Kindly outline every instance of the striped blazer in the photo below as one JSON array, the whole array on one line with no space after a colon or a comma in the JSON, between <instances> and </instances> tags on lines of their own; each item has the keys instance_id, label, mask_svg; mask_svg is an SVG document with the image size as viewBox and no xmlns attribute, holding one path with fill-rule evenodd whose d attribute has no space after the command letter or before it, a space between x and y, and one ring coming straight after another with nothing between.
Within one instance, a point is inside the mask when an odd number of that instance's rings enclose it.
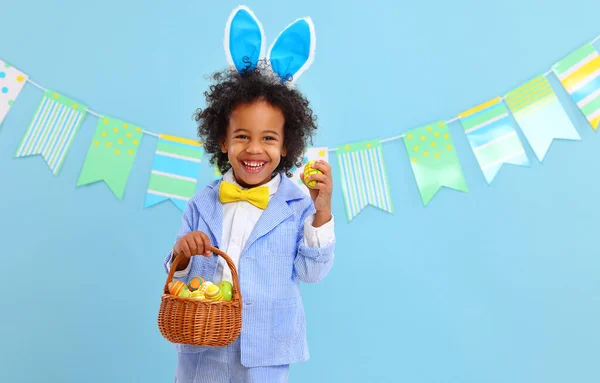
<instances>
[{"instance_id":1,"label":"striped blazer","mask_svg":"<svg viewBox=\"0 0 600 383\"><path fill-rule=\"evenodd\" d=\"M243 306L242 317L242 330L240 336L242 364L247 367L268 366L297 363L308 360L309 356L306 334L305 313L299 283L317 283L327 276L333 264L335 241L322 247L308 247L304 242L304 220L315 212L313 201L286 177L282 175L280 185L253 230L241 254L238 273ZM219 202L218 193L221 179L212 182L189 201L186 206L177 239L194 230L206 233L209 237L212 245L220 247L223 215L223 205ZM192 257L190 272L186 277L176 278L187 283L192 276L200 276L214 282L219 257L215 255L209 258L201 256ZM208 348L175 344L177 352L201 352ZM168 272L168 263L172 254L168 254L164 262L165 272Z\"/></svg>"}]
</instances>

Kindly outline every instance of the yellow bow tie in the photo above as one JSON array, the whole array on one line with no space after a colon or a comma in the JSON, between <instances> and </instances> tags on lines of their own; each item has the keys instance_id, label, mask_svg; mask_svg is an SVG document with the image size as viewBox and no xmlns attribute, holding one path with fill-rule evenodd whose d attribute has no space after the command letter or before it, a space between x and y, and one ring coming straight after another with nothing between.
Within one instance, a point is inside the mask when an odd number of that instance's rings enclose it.
<instances>
[{"instance_id":1,"label":"yellow bow tie","mask_svg":"<svg viewBox=\"0 0 600 383\"><path fill-rule=\"evenodd\" d=\"M220 202L223 203L236 202L242 200L244 200L263 210L267 208L269 197L269 190L267 186L261 186L245 190L234 184L224 181L222 181L220 185L219 194Z\"/></svg>"}]
</instances>

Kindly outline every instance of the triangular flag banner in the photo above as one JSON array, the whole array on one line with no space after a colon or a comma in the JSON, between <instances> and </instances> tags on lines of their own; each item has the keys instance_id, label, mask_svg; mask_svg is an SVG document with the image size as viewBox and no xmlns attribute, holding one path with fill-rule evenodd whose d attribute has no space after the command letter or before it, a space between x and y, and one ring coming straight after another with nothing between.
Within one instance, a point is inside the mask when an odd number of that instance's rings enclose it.
<instances>
[{"instance_id":1,"label":"triangular flag banner","mask_svg":"<svg viewBox=\"0 0 600 383\"><path fill-rule=\"evenodd\" d=\"M300 176L303 172L305 165L310 161L324 160L324 161L328 162L328 151L326 147L317 147L315 148L308 148L304 154L302 161L302 166L299 168L293 167L291 170L293 173L291 180L299 187L308 195L310 195L309 189L304 184L301 179Z\"/></svg>"},{"instance_id":2,"label":"triangular flag banner","mask_svg":"<svg viewBox=\"0 0 600 383\"><path fill-rule=\"evenodd\" d=\"M27 75L0 59L0 126L17 97L23 88L28 78Z\"/></svg>"},{"instance_id":3,"label":"triangular flag banner","mask_svg":"<svg viewBox=\"0 0 600 383\"><path fill-rule=\"evenodd\" d=\"M594 130L596 130L600 121L600 58L595 48L590 44L586 44L570 54L554 65L552 69L562 84L584 115Z\"/></svg>"},{"instance_id":4,"label":"triangular flag banner","mask_svg":"<svg viewBox=\"0 0 600 383\"><path fill-rule=\"evenodd\" d=\"M215 164L213 167L213 179L216 180L221 178L222 176L222 175L217 165Z\"/></svg>"},{"instance_id":5,"label":"triangular flag banner","mask_svg":"<svg viewBox=\"0 0 600 383\"><path fill-rule=\"evenodd\" d=\"M510 118L508 109L499 97L471 109L459 115L463 127L472 149L488 184L492 182L499 170L503 164L511 164L523 166L529 166L529 160Z\"/></svg>"},{"instance_id":6,"label":"triangular flag banner","mask_svg":"<svg viewBox=\"0 0 600 383\"><path fill-rule=\"evenodd\" d=\"M109 117L104 117L99 119L93 139L88 151L77 185L80 186L104 180L108 186L118 199L122 199L127 181L135 159L143 133L141 128L121 120Z\"/></svg>"},{"instance_id":7,"label":"triangular flag banner","mask_svg":"<svg viewBox=\"0 0 600 383\"><path fill-rule=\"evenodd\" d=\"M393 212L381 145L377 140L345 145L337 148L336 153L341 175L341 183L348 221L352 220L363 208L370 204L392 214Z\"/></svg>"},{"instance_id":8,"label":"triangular flag banner","mask_svg":"<svg viewBox=\"0 0 600 383\"><path fill-rule=\"evenodd\" d=\"M433 124L413 129L405 135L404 142L421 196L423 204L427 205L442 186L465 192L469 191L463 174L448 126L443 121Z\"/></svg>"},{"instance_id":9,"label":"triangular flag banner","mask_svg":"<svg viewBox=\"0 0 600 383\"><path fill-rule=\"evenodd\" d=\"M200 143L190 139L161 134L158 141L155 154L145 202L145 208L170 199L183 213L187 202L195 193L198 175L204 150Z\"/></svg>"},{"instance_id":10,"label":"triangular flag banner","mask_svg":"<svg viewBox=\"0 0 600 383\"><path fill-rule=\"evenodd\" d=\"M538 76L507 94L505 101L531 146L539 161L543 160L553 140L557 139L580 140L580 136L570 120L545 76Z\"/></svg>"},{"instance_id":11,"label":"triangular flag banner","mask_svg":"<svg viewBox=\"0 0 600 383\"><path fill-rule=\"evenodd\" d=\"M14 157L22 157L36 155L42 155L54 175L58 174L70 148L71 144L81 125L86 115L87 106L73 100L53 91L46 91L30 124L16 152Z\"/></svg>"}]
</instances>

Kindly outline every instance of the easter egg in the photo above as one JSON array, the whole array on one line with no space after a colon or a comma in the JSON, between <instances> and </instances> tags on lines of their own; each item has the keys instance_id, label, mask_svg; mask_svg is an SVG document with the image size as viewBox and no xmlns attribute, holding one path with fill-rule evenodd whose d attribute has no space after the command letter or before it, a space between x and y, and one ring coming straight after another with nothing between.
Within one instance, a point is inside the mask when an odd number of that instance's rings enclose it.
<instances>
[{"instance_id":1,"label":"easter egg","mask_svg":"<svg viewBox=\"0 0 600 383\"><path fill-rule=\"evenodd\" d=\"M212 284L207 287L207 288L204 294L205 298L209 300L220 300L223 296L221 291L217 285Z\"/></svg>"},{"instance_id":2,"label":"easter egg","mask_svg":"<svg viewBox=\"0 0 600 383\"><path fill-rule=\"evenodd\" d=\"M307 180L309 176L313 175L314 174L321 174L323 173L319 170L313 167L315 163L314 159L313 161L310 161L305 165L304 170L304 179ZM308 187L314 189L318 181L314 180L308 180L306 183Z\"/></svg>"},{"instance_id":3,"label":"easter egg","mask_svg":"<svg viewBox=\"0 0 600 383\"><path fill-rule=\"evenodd\" d=\"M200 286L199 291L201 291L205 296L206 290L209 286L213 285L213 283L209 281L206 281Z\"/></svg>"},{"instance_id":4,"label":"easter egg","mask_svg":"<svg viewBox=\"0 0 600 383\"><path fill-rule=\"evenodd\" d=\"M191 298L196 299L203 299L205 298L203 293L199 290L196 290L191 293Z\"/></svg>"},{"instance_id":5,"label":"easter egg","mask_svg":"<svg viewBox=\"0 0 600 383\"><path fill-rule=\"evenodd\" d=\"M178 295L180 297L190 297L191 293L187 286L185 286L180 292Z\"/></svg>"},{"instance_id":6,"label":"easter egg","mask_svg":"<svg viewBox=\"0 0 600 383\"><path fill-rule=\"evenodd\" d=\"M198 276L194 277L193 277L188 284L188 287L190 291L194 291L199 289L204 282L205 282L204 279Z\"/></svg>"},{"instance_id":7,"label":"easter egg","mask_svg":"<svg viewBox=\"0 0 600 383\"><path fill-rule=\"evenodd\" d=\"M232 284L228 281L222 281L219 285L219 287L222 293L223 297L222 299L226 301L230 301L232 298Z\"/></svg>"},{"instance_id":8,"label":"easter egg","mask_svg":"<svg viewBox=\"0 0 600 383\"><path fill-rule=\"evenodd\" d=\"M173 295L178 296L183 289L187 289L187 288L186 284L178 280L174 280L169 284L168 288L169 292Z\"/></svg>"}]
</instances>

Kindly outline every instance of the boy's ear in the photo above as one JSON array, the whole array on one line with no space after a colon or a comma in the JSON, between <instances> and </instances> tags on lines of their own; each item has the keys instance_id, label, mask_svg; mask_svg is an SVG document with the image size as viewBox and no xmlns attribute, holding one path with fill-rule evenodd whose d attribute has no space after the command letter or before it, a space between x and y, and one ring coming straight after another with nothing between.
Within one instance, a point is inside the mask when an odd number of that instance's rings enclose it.
<instances>
[{"instance_id":1,"label":"boy's ear","mask_svg":"<svg viewBox=\"0 0 600 383\"><path fill-rule=\"evenodd\" d=\"M287 153L287 149L284 145L284 147L282 147L281 153L281 157L286 157Z\"/></svg>"},{"instance_id":2,"label":"boy's ear","mask_svg":"<svg viewBox=\"0 0 600 383\"><path fill-rule=\"evenodd\" d=\"M226 138L227 137L224 137L219 140L219 143L222 153L227 153L227 148L225 144Z\"/></svg>"}]
</instances>

